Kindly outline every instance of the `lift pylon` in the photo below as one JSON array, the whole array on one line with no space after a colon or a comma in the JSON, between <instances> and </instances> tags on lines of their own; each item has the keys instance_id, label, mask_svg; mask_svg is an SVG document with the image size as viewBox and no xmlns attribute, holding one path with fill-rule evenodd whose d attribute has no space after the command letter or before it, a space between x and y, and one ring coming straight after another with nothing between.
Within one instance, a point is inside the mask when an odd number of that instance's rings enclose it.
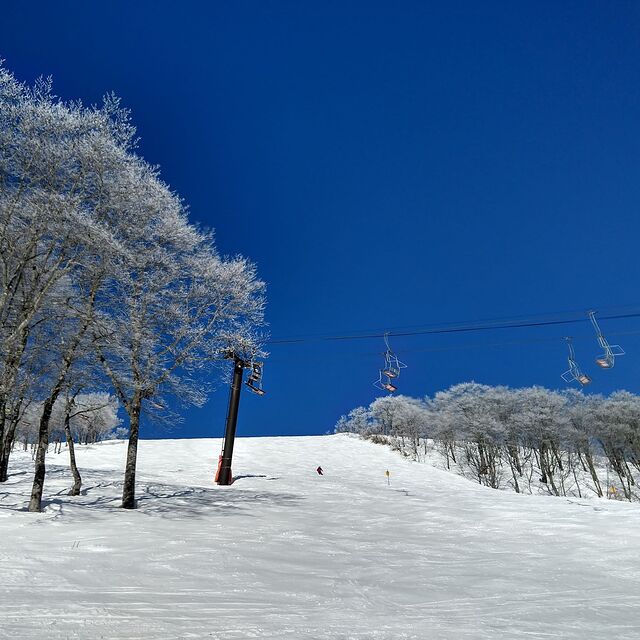
<instances>
[{"instance_id":1,"label":"lift pylon","mask_svg":"<svg viewBox=\"0 0 640 640\"><path fill-rule=\"evenodd\" d=\"M215 477L215 482L220 485L230 485L234 481L231 468L237 421L244 369L248 368L252 370L246 385L257 395L264 395L266 391L262 390L262 363L248 362L232 351L225 353L225 358L233 360L234 364L233 376L230 391L228 410L226 422L222 453L219 458L218 468Z\"/></svg>"}]
</instances>

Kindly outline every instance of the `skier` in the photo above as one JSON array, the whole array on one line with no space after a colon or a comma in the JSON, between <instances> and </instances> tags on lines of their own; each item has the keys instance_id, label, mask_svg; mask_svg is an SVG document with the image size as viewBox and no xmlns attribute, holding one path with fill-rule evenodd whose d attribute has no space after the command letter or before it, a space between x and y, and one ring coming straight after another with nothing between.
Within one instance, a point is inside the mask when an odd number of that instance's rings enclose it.
<instances>
[{"instance_id":1,"label":"skier","mask_svg":"<svg viewBox=\"0 0 640 640\"><path fill-rule=\"evenodd\" d=\"M323 471L321 467L322 466L318 466L318 468L316 470L319 475L323 475Z\"/></svg>"}]
</instances>

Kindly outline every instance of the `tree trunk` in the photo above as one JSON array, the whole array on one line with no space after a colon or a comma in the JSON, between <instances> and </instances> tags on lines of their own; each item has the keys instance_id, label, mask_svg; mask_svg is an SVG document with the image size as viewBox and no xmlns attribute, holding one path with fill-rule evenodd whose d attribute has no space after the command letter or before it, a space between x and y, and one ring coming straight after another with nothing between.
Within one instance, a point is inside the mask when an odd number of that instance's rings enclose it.
<instances>
[{"instance_id":1,"label":"tree trunk","mask_svg":"<svg viewBox=\"0 0 640 640\"><path fill-rule=\"evenodd\" d=\"M2 470L5 457L9 457L4 443L6 415L6 394L0 394L0 482L6 481L6 478L3 479L2 474Z\"/></svg>"},{"instance_id":2,"label":"tree trunk","mask_svg":"<svg viewBox=\"0 0 640 640\"><path fill-rule=\"evenodd\" d=\"M558 497L560 494L555 483L549 458L549 447L544 441L540 447L540 458L541 482L547 484L551 487L551 492Z\"/></svg>"},{"instance_id":3,"label":"tree trunk","mask_svg":"<svg viewBox=\"0 0 640 640\"><path fill-rule=\"evenodd\" d=\"M522 477L522 470L516 468L515 462L511 453L508 453L507 456L514 483L514 488L516 493L520 493L520 489L518 481L518 474Z\"/></svg>"},{"instance_id":4,"label":"tree trunk","mask_svg":"<svg viewBox=\"0 0 640 640\"><path fill-rule=\"evenodd\" d=\"M131 509L136 508L135 493L136 466L138 441L139 435L139 424L141 409L141 396L137 391L128 409L130 424L130 429L127 454L123 491L122 508Z\"/></svg>"},{"instance_id":5,"label":"tree trunk","mask_svg":"<svg viewBox=\"0 0 640 640\"><path fill-rule=\"evenodd\" d=\"M18 346L5 361L3 370L4 378L1 385L4 390L0 395L0 458L4 460L6 457L8 463L9 451L6 450L6 443L5 432L7 415L6 415L8 399L9 396L7 390L12 388L17 378L20 365L28 341L29 333L29 328L25 327L20 332L20 338Z\"/></svg>"},{"instance_id":6,"label":"tree trunk","mask_svg":"<svg viewBox=\"0 0 640 640\"><path fill-rule=\"evenodd\" d=\"M626 499L631 500L631 494L630 483L627 487L627 474L626 470L623 466L623 456L617 447L610 445L605 451L612 467L618 476Z\"/></svg>"},{"instance_id":7,"label":"tree trunk","mask_svg":"<svg viewBox=\"0 0 640 640\"><path fill-rule=\"evenodd\" d=\"M537 463L540 469L541 476L540 481L545 484L547 483L546 469L543 457L544 455L544 444L541 444L539 450L534 451Z\"/></svg>"},{"instance_id":8,"label":"tree trunk","mask_svg":"<svg viewBox=\"0 0 640 640\"><path fill-rule=\"evenodd\" d=\"M572 470L575 482L579 497L582 498L579 482L576 471L575 466L576 465L572 465Z\"/></svg>"},{"instance_id":9,"label":"tree trunk","mask_svg":"<svg viewBox=\"0 0 640 640\"><path fill-rule=\"evenodd\" d=\"M20 418L20 410L22 402L22 398L14 408L13 414L9 422L8 427L4 435L4 445L0 450L0 482L6 482L8 478L8 467L10 455L13 450L14 441L16 428Z\"/></svg>"},{"instance_id":10,"label":"tree trunk","mask_svg":"<svg viewBox=\"0 0 640 640\"><path fill-rule=\"evenodd\" d=\"M35 471L31 497L29 505L29 511L39 512L41 509L41 503L46 469L45 468L45 458L48 447L49 425L53 407L61 391L72 362L74 353L79 341L79 336L75 343L71 347L64 360L64 365L54 386L49 397L45 401L39 426L38 443L35 459Z\"/></svg>"},{"instance_id":11,"label":"tree trunk","mask_svg":"<svg viewBox=\"0 0 640 640\"><path fill-rule=\"evenodd\" d=\"M62 366L55 385L49 397L45 402L39 428L38 448L36 456L35 472L31 498L28 511L40 511L45 473L45 456L48 445L49 425L52 409L62 389L75 358L76 351L92 320L94 303L97 292L97 284L95 282L88 300L87 314L77 332L71 341L62 361Z\"/></svg>"},{"instance_id":12,"label":"tree trunk","mask_svg":"<svg viewBox=\"0 0 640 640\"><path fill-rule=\"evenodd\" d=\"M516 445L507 445L508 454L514 465L519 475L522 475L522 469L521 464L519 458L518 449Z\"/></svg>"},{"instance_id":13,"label":"tree trunk","mask_svg":"<svg viewBox=\"0 0 640 640\"><path fill-rule=\"evenodd\" d=\"M74 479L74 483L68 495L72 496L76 496L80 494L82 483L82 479L76 463L74 444L70 428L70 414L67 410L65 417L64 430L67 444L69 449L70 467Z\"/></svg>"},{"instance_id":14,"label":"tree trunk","mask_svg":"<svg viewBox=\"0 0 640 640\"><path fill-rule=\"evenodd\" d=\"M59 393L58 384L54 391L44 403L43 410L39 425L38 441L35 459L35 469L31 497L28 509L31 512L40 512L46 471L45 462L46 454L48 447L49 423L54 403Z\"/></svg>"},{"instance_id":15,"label":"tree trunk","mask_svg":"<svg viewBox=\"0 0 640 640\"><path fill-rule=\"evenodd\" d=\"M588 470L585 464L583 457L583 455L580 448L578 448L577 451L577 455L583 471L585 474ZM588 443L586 446L589 447Z\"/></svg>"},{"instance_id":16,"label":"tree trunk","mask_svg":"<svg viewBox=\"0 0 640 640\"><path fill-rule=\"evenodd\" d=\"M603 493L593 460L593 458L590 450L586 449L584 453L584 456L587 462L588 468L595 486L598 497L603 497Z\"/></svg>"},{"instance_id":17,"label":"tree trunk","mask_svg":"<svg viewBox=\"0 0 640 640\"><path fill-rule=\"evenodd\" d=\"M556 444L552 442L550 445L550 448L558 465L558 467L560 471L564 471L564 469L561 457Z\"/></svg>"}]
</instances>

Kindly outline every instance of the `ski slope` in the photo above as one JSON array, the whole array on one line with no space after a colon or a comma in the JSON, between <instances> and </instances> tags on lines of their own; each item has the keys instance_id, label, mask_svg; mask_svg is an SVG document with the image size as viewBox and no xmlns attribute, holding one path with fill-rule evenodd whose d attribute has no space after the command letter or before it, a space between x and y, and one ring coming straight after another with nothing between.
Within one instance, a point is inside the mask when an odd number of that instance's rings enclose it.
<instances>
[{"instance_id":1,"label":"ski slope","mask_svg":"<svg viewBox=\"0 0 640 640\"><path fill-rule=\"evenodd\" d=\"M441 640L541 638L637 640L640 636L640 506L611 501L526 496L491 490L430 466L411 462L386 448L344 434L318 437L241 438L236 441L233 471L238 480L230 487L217 487L212 480L220 448L220 440L141 441L138 480L139 510L118 509L125 452L124 442L107 442L77 449L85 491L74 499L65 494L71 484L65 452L48 455L47 506L42 514L25 513L32 463L28 453L16 452L8 484L0 485L0 638L66 639L175 639L179 638L250 639L376 640L425 639ZM314 471L321 464L324 477Z\"/></svg>"}]
</instances>

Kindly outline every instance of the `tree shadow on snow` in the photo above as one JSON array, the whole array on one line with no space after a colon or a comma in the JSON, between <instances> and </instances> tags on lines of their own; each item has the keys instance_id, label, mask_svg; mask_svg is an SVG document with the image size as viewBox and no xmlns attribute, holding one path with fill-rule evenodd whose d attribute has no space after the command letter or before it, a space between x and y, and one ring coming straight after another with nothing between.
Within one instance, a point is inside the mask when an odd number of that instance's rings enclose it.
<instances>
[{"instance_id":1,"label":"tree shadow on snow","mask_svg":"<svg viewBox=\"0 0 640 640\"><path fill-rule=\"evenodd\" d=\"M211 489L200 487L189 487L160 484L150 484L141 488L137 501L138 509L146 514L160 514L164 517L180 519L186 516L201 516L214 514L221 515L237 514L249 516L253 515L252 510L255 505L281 507L293 507L298 505L300 501L299 496L293 494L262 492L251 492L247 491L237 492L227 490L222 492L218 489Z\"/></svg>"},{"instance_id":2,"label":"tree shadow on snow","mask_svg":"<svg viewBox=\"0 0 640 640\"><path fill-rule=\"evenodd\" d=\"M146 515L158 515L164 518L176 519L197 516L238 514L252 516L252 509L257 505L264 507L294 507L300 503L300 497L294 494L247 490L236 490L232 487L217 488L197 487L150 482L137 480L137 509ZM83 485L79 496L68 496L72 481L68 468L50 464L47 469L48 482L57 478L58 483L62 480L61 476L69 476L63 487L59 484L54 488L45 486L45 495L42 501L42 511L55 518L68 516L72 510L74 519L84 513L89 517L114 511L123 512L121 501L123 484L122 479L114 480L114 470L81 470L83 477ZM30 486L23 485L18 492L0 492L0 510L27 511ZM264 475L247 474L235 477L235 481L245 478L260 477L270 480L275 479Z\"/></svg>"}]
</instances>

